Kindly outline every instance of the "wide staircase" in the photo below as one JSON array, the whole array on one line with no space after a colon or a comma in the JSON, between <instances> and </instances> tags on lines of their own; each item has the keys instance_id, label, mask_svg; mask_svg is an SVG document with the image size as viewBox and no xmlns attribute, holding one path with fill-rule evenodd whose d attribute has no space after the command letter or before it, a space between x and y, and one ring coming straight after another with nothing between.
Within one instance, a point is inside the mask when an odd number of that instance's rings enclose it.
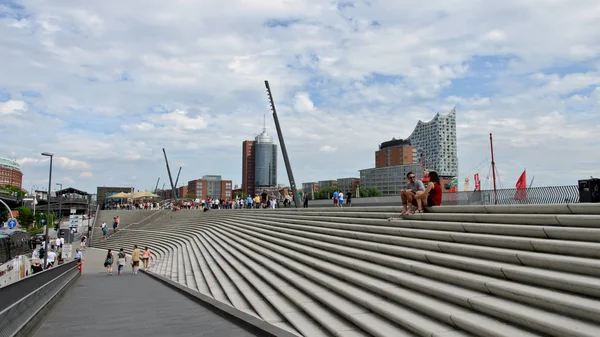
<instances>
[{"instance_id":1,"label":"wide staircase","mask_svg":"<svg viewBox=\"0 0 600 337\"><path fill-rule=\"evenodd\" d=\"M300 336L453 336L600 336L600 206L592 204L564 204L560 205L469 206L434 207L425 213L396 218L402 209L391 207L254 210L186 210L164 213L138 226L122 230L105 241L95 241L95 247L131 250L133 244L150 248L153 255L151 271Z\"/></svg>"},{"instance_id":2,"label":"wide staircase","mask_svg":"<svg viewBox=\"0 0 600 337\"><path fill-rule=\"evenodd\" d=\"M138 210L134 211L130 210L103 210L98 212L97 217L94 222L94 227L93 229L91 247L103 241L103 235L101 227L101 223L105 223L109 229L109 237L113 235L113 218L117 215L120 219L119 229L136 228L144 225L161 217L169 212L165 210Z\"/></svg>"}]
</instances>

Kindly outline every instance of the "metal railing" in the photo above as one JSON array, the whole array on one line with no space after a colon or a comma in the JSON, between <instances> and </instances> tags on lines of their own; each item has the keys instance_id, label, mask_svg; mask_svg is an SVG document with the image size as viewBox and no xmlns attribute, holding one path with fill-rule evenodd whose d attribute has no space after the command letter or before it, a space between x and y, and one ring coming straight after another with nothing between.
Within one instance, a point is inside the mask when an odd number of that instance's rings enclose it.
<instances>
[{"instance_id":1,"label":"metal railing","mask_svg":"<svg viewBox=\"0 0 600 337\"><path fill-rule=\"evenodd\" d=\"M488 205L535 204L580 203L579 189L577 185L569 185L567 186L556 186L538 187L530 188L525 191L514 188L506 189L489 190L449 193L442 193L442 205L446 206L459 205ZM352 205L357 207L384 206L400 206L402 203L400 194L391 196L352 198ZM328 207L333 206L332 200L311 200L308 207Z\"/></svg>"},{"instance_id":2,"label":"metal railing","mask_svg":"<svg viewBox=\"0 0 600 337\"><path fill-rule=\"evenodd\" d=\"M94 229L96 225L96 221L98 217L100 209L100 205L97 205L95 215L94 213L94 218L92 222L91 227L89 225L88 228L86 230L88 234L86 242L86 246L91 247L92 247L92 240L94 233Z\"/></svg>"},{"instance_id":3,"label":"metal railing","mask_svg":"<svg viewBox=\"0 0 600 337\"><path fill-rule=\"evenodd\" d=\"M0 190L0 198L4 200L15 201L19 200L18 196L8 191L4 190Z\"/></svg>"},{"instance_id":4,"label":"metal railing","mask_svg":"<svg viewBox=\"0 0 600 337\"><path fill-rule=\"evenodd\" d=\"M137 222L128 223L128 224L121 227L119 229L116 233L113 233L106 236L107 239L111 237L120 233L125 230L134 229L142 227L151 222L168 213L167 211L158 209L160 210L148 211L143 212L152 212L151 214ZM92 244L91 239L89 243ZM97 219L98 215L97 213L96 217ZM91 229L94 231L94 228ZM99 240L101 239L97 239L97 241Z\"/></svg>"},{"instance_id":5,"label":"metal railing","mask_svg":"<svg viewBox=\"0 0 600 337\"><path fill-rule=\"evenodd\" d=\"M43 317L43 312L50 307L48 304L52 304L53 299L58 295L79 276L78 268L75 262L69 262L11 284L0 289L0 297L2 300L0 303L0 337L12 337L18 335L29 335L28 330L35 326L35 322Z\"/></svg>"},{"instance_id":6,"label":"metal railing","mask_svg":"<svg viewBox=\"0 0 600 337\"><path fill-rule=\"evenodd\" d=\"M500 205L523 204L546 204L569 203L579 203L579 189L577 185L570 185L566 186L553 186L529 188L526 190L519 190L515 188L505 189L489 190L451 193L443 193L442 205L492 205L496 204Z\"/></svg>"}]
</instances>

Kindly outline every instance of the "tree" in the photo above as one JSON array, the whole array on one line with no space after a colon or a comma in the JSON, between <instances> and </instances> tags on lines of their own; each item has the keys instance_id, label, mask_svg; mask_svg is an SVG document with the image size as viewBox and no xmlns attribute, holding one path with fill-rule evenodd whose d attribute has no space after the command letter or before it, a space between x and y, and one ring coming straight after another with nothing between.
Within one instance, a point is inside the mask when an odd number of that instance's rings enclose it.
<instances>
[{"instance_id":1,"label":"tree","mask_svg":"<svg viewBox=\"0 0 600 337\"><path fill-rule=\"evenodd\" d=\"M380 191L373 187L369 187L371 188L367 188L367 192L369 197L377 197L382 195L382 193Z\"/></svg>"},{"instance_id":2,"label":"tree","mask_svg":"<svg viewBox=\"0 0 600 337\"><path fill-rule=\"evenodd\" d=\"M319 192L315 192L314 195L314 199L317 200L330 199L333 197L333 193L337 191L338 192L342 191L339 187L335 186L332 187L330 187L319 190Z\"/></svg>"},{"instance_id":3,"label":"tree","mask_svg":"<svg viewBox=\"0 0 600 337\"><path fill-rule=\"evenodd\" d=\"M196 197L195 193L191 192L187 192L184 198L189 199L195 199Z\"/></svg>"},{"instance_id":4,"label":"tree","mask_svg":"<svg viewBox=\"0 0 600 337\"><path fill-rule=\"evenodd\" d=\"M0 190L3 190L8 192L12 194L15 193L16 193L19 199L21 199L24 197L25 193L26 192L17 187L10 185L1 185L0 188Z\"/></svg>"},{"instance_id":5,"label":"tree","mask_svg":"<svg viewBox=\"0 0 600 337\"><path fill-rule=\"evenodd\" d=\"M42 228L34 227L30 227L25 230L32 236L36 234L42 234L43 232Z\"/></svg>"},{"instance_id":6,"label":"tree","mask_svg":"<svg viewBox=\"0 0 600 337\"><path fill-rule=\"evenodd\" d=\"M237 197L241 199L246 199L248 196L245 192L241 191L237 193L236 196Z\"/></svg>"},{"instance_id":7,"label":"tree","mask_svg":"<svg viewBox=\"0 0 600 337\"><path fill-rule=\"evenodd\" d=\"M381 196L382 194L380 191L373 187L365 188L367 187L360 186L359 189L360 197L374 197Z\"/></svg>"},{"instance_id":8,"label":"tree","mask_svg":"<svg viewBox=\"0 0 600 337\"><path fill-rule=\"evenodd\" d=\"M22 207L17 209L18 213L17 219L19 222L21 226L25 228L30 227L34 220L33 212L32 209L26 207Z\"/></svg>"},{"instance_id":9,"label":"tree","mask_svg":"<svg viewBox=\"0 0 600 337\"><path fill-rule=\"evenodd\" d=\"M8 221L9 215L8 209L3 205L0 205L0 223L2 223Z\"/></svg>"}]
</instances>

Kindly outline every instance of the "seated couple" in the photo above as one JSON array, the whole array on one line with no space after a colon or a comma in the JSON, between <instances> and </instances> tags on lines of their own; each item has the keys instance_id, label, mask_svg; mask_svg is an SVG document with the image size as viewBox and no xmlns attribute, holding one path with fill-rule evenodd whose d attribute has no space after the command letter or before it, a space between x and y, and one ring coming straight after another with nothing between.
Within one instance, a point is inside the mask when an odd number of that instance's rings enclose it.
<instances>
[{"instance_id":1,"label":"seated couple","mask_svg":"<svg viewBox=\"0 0 600 337\"><path fill-rule=\"evenodd\" d=\"M413 172L407 173L408 182L406 186L406 189L401 191L403 210L401 215L411 214L415 213L413 206L417 206L416 213L423 213L423 204L427 207L437 206L441 205L442 197L442 190L440 180L437 172L431 171L429 174L429 181L426 188L421 180L417 180Z\"/></svg>"}]
</instances>

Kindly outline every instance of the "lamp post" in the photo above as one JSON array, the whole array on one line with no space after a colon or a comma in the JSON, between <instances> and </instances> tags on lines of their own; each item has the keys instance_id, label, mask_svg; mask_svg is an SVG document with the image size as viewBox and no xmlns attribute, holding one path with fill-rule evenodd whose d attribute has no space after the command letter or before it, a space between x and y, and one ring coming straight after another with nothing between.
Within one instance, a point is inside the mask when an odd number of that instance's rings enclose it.
<instances>
[{"instance_id":1,"label":"lamp post","mask_svg":"<svg viewBox=\"0 0 600 337\"><path fill-rule=\"evenodd\" d=\"M49 174L48 188L47 199L47 217L45 235L45 244L44 248L45 252L44 259L44 268L48 267L47 266L48 249L49 235L50 212L50 195L51 189L52 171L53 153L44 152L40 155L50 157Z\"/></svg>"},{"instance_id":2,"label":"lamp post","mask_svg":"<svg viewBox=\"0 0 600 337\"><path fill-rule=\"evenodd\" d=\"M57 198L59 199L59 223L58 225L60 230L60 226L62 218L62 192L60 198L57 194ZM60 191L62 191L63 187L64 186L60 183L56 183L57 186L60 186Z\"/></svg>"}]
</instances>

